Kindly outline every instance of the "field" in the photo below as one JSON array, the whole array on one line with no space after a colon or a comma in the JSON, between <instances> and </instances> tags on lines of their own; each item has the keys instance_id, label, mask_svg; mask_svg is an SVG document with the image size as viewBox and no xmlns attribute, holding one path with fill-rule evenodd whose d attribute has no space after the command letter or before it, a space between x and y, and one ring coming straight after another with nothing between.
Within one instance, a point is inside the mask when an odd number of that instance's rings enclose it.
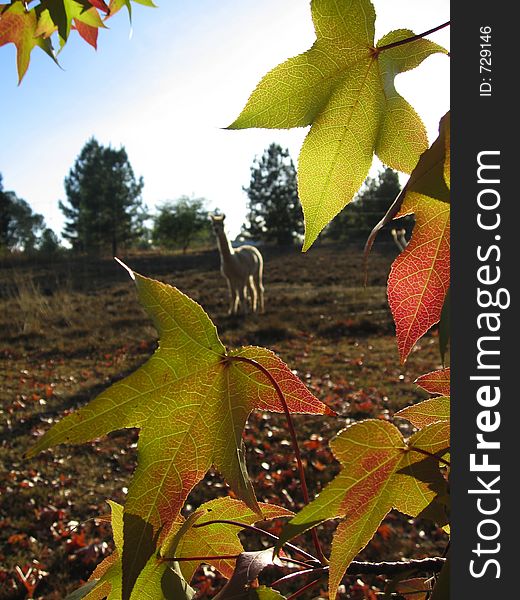
<instances>
[{"instance_id":1,"label":"field","mask_svg":"<svg viewBox=\"0 0 520 600\"><path fill-rule=\"evenodd\" d=\"M4 260L0 264L0 431L0 600L32 598L61 599L87 578L97 563L111 551L110 526L100 516L108 514L107 498L123 503L135 461L136 431L115 432L106 438L77 447L63 445L27 461L21 457L33 441L62 416L86 403L104 388L142 364L156 347L156 332L137 301L134 287L126 272L111 259L57 257L53 260ZM396 410L427 396L412 383L418 375L440 367L435 331L424 337L403 367L399 363L393 327L386 299L386 278L396 251L395 246L379 242L369 260L368 283L365 288L361 246L319 245L304 255L296 250L265 249L266 314L237 318L227 316L227 288L219 270L219 258L216 250L178 255L131 255L122 258L136 271L172 284L199 302L214 320L227 347L251 344L272 348L303 380L314 393L340 414L339 418L298 416L295 421L303 449L311 492L318 492L338 471L326 441L352 420L370 417L391 418ZM249 471L260 499L279 503L295 511L301 504L301 494L283 416L257 412L251 416L245 433ZM361 557L367 560L395 560L443 552L448 538L431 524L391 513ZM226 494L226 485L216 472L211 472L189 497L187 511L211 498ZM375 587L349 579L341 598L376 599ZM200 597L211 597L222 581L206 568L210 577ZM321 527L323 538L329 541L332 523ZM327 597L318 585L309 597ZM395 422L407 433L407 423L398 418Z\"/></svg>"}]
</instances>

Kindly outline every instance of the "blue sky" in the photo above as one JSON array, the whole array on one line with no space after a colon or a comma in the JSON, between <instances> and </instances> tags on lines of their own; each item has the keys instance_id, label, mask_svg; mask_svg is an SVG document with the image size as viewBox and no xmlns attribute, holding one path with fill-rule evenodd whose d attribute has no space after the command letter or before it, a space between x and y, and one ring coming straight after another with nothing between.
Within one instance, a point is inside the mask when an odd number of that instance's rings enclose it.
<instances>
[{"instance_id":1,"label":"blue sky","mask_svg":"<svg viewBox=\"0 0 520 600\"><path fill-rule=\"evenodd\" d=\"M3 118L0 128L0 171L5 189L12 190L45 217L47 224L60 234L64 222L57 201L65 198L62 182L87 139L93 135L103 144L125 147L136 175L144 177L143 199L152 211L156 205L184 194L207 197L210 208L220 207L226 214L230 235L237 235L246 213L246 197L241 187L248 184L252 161L274 140L289 149L295 162L307 130L275 131L258 130L228 131L221 129L234 120L261 76L280 62L307 49L314 39L308 0L157 0L158 9L133 6L133 33L123 10L108 22L111 31L100 31L97 53L73 34L59 58L61 70L38 48L33 53L29 70L21 85L17 85L14 45L0 47L0 110ZM436 135L439 118L449 109L449 58L440 55L430 57L417 70L397 76L396 87L424 119L431 141ZM375 0L377 38L392 29L406 27L420 33L449 19L449 0ZM449 48L449 28L434 34L429 38Z\"/></svg>"}]
</instances>

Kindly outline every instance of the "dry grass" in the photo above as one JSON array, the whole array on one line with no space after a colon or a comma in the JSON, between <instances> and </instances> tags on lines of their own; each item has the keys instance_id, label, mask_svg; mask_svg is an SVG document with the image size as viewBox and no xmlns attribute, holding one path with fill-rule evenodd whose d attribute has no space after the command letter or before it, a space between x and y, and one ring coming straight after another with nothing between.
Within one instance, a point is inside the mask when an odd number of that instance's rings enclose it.
<instances>
[{"instance_id":1,"label":"dry grass","mask_svg":"<svg viewBox=\"0 0 520 600\"><path fill-rule=\"evenodd\" d=\"M126 273L111 260L60 259L52 263L0 263L0 434L3 440L0 450L0 600L22 600L27 597L15 570L36 564L43 574L35 597L57 600L76 587L87 576L106 551L110 536L106 526L87 520L107 512L106 497L122 502L135 462L135 432L115 433L99 441L76 447L61 446L26 462L20 458L32 440L67 412L86 403L109 384L142 363L155 349L156 333L136 298L135 290ZM198 301L216 323L223 342L230 347L254 343L272 348L297 372L315 394L333 406L341 415L338 421L301 417L297 427L301 439L319 440L320 448L308 454L310 489L319 490L334 474L333 464L324 469L328 455L327 440L352 419L382 415L391 416L395 410L423 396L412 384L417 376L439 366L436 338L428 335L403 367L399 364L392 323L386 300L385 284L394 249L374 253L370 261L369 287L364 289L361 248L323 245L305 254L265 249L267 314L244 319L227 317L226 283L219 272L217 250L182 255L128 256L125 261L138 272L172 283ZM286 435L283 418L259 413L251 418L246 434L250 474L255 475L258 497L295 508L300 492L290 456L285 452L287 482L274 487L261 464L278 456ZM444 543L444 537L434 529L424 527L428 542L418 538L418 524L393 520L396 533L382 545L377 539L365 552L368 559L417 554L416 542L428 550ZM190 495L191 507L227 491L219 476L212 472Z\"/></svg>"}]
</instances>

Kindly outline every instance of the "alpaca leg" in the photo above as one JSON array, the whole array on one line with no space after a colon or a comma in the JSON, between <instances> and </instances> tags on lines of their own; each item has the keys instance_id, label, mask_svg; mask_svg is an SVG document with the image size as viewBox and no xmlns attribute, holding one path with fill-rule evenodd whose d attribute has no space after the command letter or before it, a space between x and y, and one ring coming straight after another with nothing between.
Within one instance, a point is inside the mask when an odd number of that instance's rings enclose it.
<instances>
[{"instance_id":1,"label":"alpaca leg","mask_svg":"<svg viewBox=\"0 0 520 600\"><path fill-rule=\"evenodd\" d=\"M251 275L248 279L248 289L251 302L252 313L256 313L257 311L257 292L253 278Z\"/></svg>"},{"instance_id":2,"label":"alpaca leg","mask_svg":"<svg viewBox=\"0 0 520 600\"><path fill-rule=\"evenodd\" d=\"M241 314L244 315L247 313L247 289L245 285L244 285L239 288L238 294L239 302L239 303L241 310Z\"/></svg>"},{"instance_id":3,"label":"alpaca leg","mask_svg":"<svg viewBox=\"0 0 520 600\"><path fill-rule=\"evenodd\" d=\"M238 294L236 290L232 286L230 281L228 281L228 286L230 302L228 313L228 315L232 315L236 314L238 307Z\"/></svg>"},{"instance_id":4,"label":"alpaca leg","mask_svg":"<svg viewBox=\"0 0 520 600\"><path fill-rule=\"evenodd\" d=\"M262 265L259 265L259 269L255 273L253 277L254 278L254 282L258 296L259 308L260 313L264 313L264 288L262 282L262 273L263 269Z\"/></svg>"}]
</instances>

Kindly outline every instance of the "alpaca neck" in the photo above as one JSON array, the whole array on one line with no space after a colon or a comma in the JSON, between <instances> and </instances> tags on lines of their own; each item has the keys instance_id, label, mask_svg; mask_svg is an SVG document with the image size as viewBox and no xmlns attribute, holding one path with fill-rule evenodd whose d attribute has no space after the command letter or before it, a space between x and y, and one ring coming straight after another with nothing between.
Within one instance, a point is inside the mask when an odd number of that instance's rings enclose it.
<instances>
[{"instance_id":1,"label":"alpaca neck","mask_svg":"<svg viewBox=\"0 0 520 600\"><path fill-rule=\"evenodd\" d=\"M219 232L217 238L219 250L222 258L222 261L225 262L229 261L233 253L233 250L229 241L226 236L225 232Z\"/></svg>"}]
</instances>

